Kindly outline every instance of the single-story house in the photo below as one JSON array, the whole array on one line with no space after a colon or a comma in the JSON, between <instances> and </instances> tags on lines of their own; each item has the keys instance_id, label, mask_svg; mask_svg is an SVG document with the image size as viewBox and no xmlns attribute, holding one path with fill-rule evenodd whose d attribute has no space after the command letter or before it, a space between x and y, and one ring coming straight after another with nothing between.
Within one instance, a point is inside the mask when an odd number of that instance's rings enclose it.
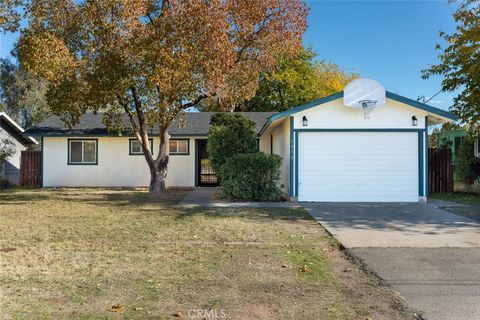
<instances>
[{"instance_id":1,"label":"single-story house","mask_svg":"<svg viewBox=\"0 0 480 320\"><path fill-rule=\"evenodd\" d=\"M144 187L149 185L150 175L141 145L131 133L129 118L125 115L123 120L125 129L122 133L109 132L103 122L103 113L88 113L80 117L79 123L69 130L58 116L52 116L28 130L29 134L41 137L43 172L43 187ZM206 141L211 119L213 112L187 112L181 121L175 121L170 130L170 143L169 147L170 155L166 187L188 187L216 185L217 181L216 176L208 162L206 149ZM256 132L259 133L262 127L273 113L269 112L248 112L244 113L256 123ZM157 155L160 141L158 135L158 129L154 128L149 132L152 152Z\"/></svg>"},{"instance_id":2,"label":"single-story house","mask_svg":"<svg viewBox=\"0 0 480 320\"><path fill-rule=\"evenodd\" d=\"M281 186L284 192L301 201L352 202L416 202L425 200L428 192L428 126L455 120L455 116L448 112L384 90L384 106L373 110L369 118L365 117L364 111L344 105L344 91L280 113L244 113L256 123L260 151L278 154L283 158L281 170ZM127 130L120 135L108 132L102 122L102 115L86 114L80 118L79 124L70 129L66 128L58 117L52 117L29 130L28 134L41 137L43 154L43 187L71 186L76 187L149 186L149 171L139 145ZM186 113L184 128L175 123L171 128L170 158L167 187L191 187L216 184L214 173L209 167L206 150L206 138L212 113L202 112ZM152 130L153 154L159 142Z\"/></svg>"},{"instance_id":3,"label":"single-story house","mask_svg":"<svg viewBox=\"0 0 480 320\"><path fill-rule=\"evenodd\" d=\"M14 183L19 183L20 177L20 165L21 151L25 150L30 145L37 144L37 141L33 138L26 135L23 128L4 112L0 112L0 140L7 139L14 143L15 149L15 154L0 164L0 178L4 178L9 180Z\"/></svg>"}]
</instances>

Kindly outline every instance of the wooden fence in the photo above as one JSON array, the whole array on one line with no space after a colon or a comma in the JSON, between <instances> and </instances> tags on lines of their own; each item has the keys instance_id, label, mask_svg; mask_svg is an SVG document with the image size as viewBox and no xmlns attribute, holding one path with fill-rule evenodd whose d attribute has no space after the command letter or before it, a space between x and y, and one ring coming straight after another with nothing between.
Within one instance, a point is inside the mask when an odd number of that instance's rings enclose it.
<instances>
[{"instance_id":1,"label":"wooden fence","mask_svg":"<svg viewBox=\"0 0 480 320\"><path fill-rule=\"evenodd\" d=\"M452 152L450 148L444 148L440 149L430 148L429 151L428 171L429 191L430 193L441 192L454 192L453 174L452 157Z\"/></svg>"},{"instance_id":2,"label":"wooden fence","mask_svg":"<svg viewBox=\"0 0 480 320\"><path fill-rule=\"evenodd\" d=\"M41 151L21 151L20 176L20 183L22 186L41 187L42 183L41 182Z\"/></svg>"}]
</instances>

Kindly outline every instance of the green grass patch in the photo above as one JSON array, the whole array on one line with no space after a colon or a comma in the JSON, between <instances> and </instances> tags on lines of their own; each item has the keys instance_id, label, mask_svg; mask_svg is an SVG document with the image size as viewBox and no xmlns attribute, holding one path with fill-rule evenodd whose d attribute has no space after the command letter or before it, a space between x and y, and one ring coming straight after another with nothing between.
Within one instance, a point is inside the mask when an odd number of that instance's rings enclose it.
<instances>
[{"instance_id":1,"label":"green grass patch","mask_svg":"<svg viewBox=\"0 0 480 320\"><path fill-rule=\"evenodd\" d=\"M457 203L462 205L466 205L468 206L448 207L443 208L443 209L459 215L480 221L480 195L475 194L457 193L439 193L435 194L431 194L429 198L435 199L444 200Z\"/></svg>"},{"instance_id":2,"label":"green grass patch","mask_svg":"<svg viewBox=\"0 0 480 320\"><path fill-rule=\"evenodd\" d=\"M480 195L476 194L456 193L433 193L428 196L432 199L436 199L457 202L461 204L465 204L480 207Z\"/></svg>"},{"instance_id":3,"label":"green grass patch","mask_svg":"<svg viewBox=\"0 0 480 320\"><path fill-rule=\"evenodd\" d=\"M330 285L334 284L334 278L330 272L329 259L322 251L317 248L308 248L288 250L285 256L288 262L296 272L299 279L306 282L324 285Z\"/></svg>"}]
</instances>

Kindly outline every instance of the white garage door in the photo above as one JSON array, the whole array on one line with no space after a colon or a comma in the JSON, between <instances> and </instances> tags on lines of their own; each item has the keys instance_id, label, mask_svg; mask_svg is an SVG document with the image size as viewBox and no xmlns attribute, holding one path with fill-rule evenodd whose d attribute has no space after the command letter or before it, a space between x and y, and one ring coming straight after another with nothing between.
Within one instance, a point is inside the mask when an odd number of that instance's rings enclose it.
<instances>
[{"instance_id":1,"label":"white garage door","mask_svg":"<svg viewBox=\"0 0 480 320\"><path fill-rule=\"evenodd\" d=\"M354 202L415 202L419 200L418 191L418 134L414 132L300 132L298 139L298 195L299 201Z\"/></svg>"}]
</instances>

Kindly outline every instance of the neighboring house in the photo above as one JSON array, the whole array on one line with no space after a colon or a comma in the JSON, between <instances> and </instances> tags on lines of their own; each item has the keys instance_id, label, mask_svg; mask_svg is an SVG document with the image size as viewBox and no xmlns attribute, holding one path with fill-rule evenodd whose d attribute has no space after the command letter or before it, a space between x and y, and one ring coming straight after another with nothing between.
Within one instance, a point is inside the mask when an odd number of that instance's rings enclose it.
<instances>
[{"instance_id":1,"label":"neighboring house","mask_svg":"<svg viewBox=\"0 0 480 320\"><path fill-rule=\"evenodd\" d=\"M455 165L456 161L456 158L458 155L461 147L467 134L465 130L460 128L455 130L449 131L442 131L437 133L437 144L444 145L448 147L452 150L452 161ZM474 154L476 157L480 157L480 138L477 138L474 143Z\"/></svg>"},{"instance_id":2,"label":"neighboring house","mask_svg":"<svg viewBox=\"0 0 480 320\"><path fill-rule=\"evenodd\" d=\"M283 158L281 169L281 184L284 192L301 201L375 202L416 202L425 200L428 192L428 126L440 124L457 118L450 113L392 93L386 92L386 105L373 111L370 119L365 119L363 111L345 106L343 100L343 91L330 96L277 114L263 113L244 113L256 122L260 151L278 154ZM43 183L44 187L63 186L147 186L149 182L149 171L139 145L126 130L122 136L107 132L102 122L102 115L87 114L81 117L79 124L71 129L66 128L57 117L52 117L29 130L29 134L43 137ZM171 127L170 156L167 187L192 187L215 181L209 179L211 172L206 159L206 137L212 113L186 113L185 128L179 128L177 122ZM158 141L153 130L153 153L157 153Z\"/></svg>"},{"instance_id":3,"label":"neighboring house","mask_svg":"<svg viewBox=\"0 0 480 320\"><path fill-rule=\"evenodd\" d=\"M24 129L20 126L10 117L4 112L0 112L0 140L8 139L14 143L16 151L14 155L2 163L0 163L0 178L5 178L15 183L19 183L20 175L20 163L21 151L26 149L29 145L36 144L36 140L24 134Z\"/></svg>"}]
</instances>

